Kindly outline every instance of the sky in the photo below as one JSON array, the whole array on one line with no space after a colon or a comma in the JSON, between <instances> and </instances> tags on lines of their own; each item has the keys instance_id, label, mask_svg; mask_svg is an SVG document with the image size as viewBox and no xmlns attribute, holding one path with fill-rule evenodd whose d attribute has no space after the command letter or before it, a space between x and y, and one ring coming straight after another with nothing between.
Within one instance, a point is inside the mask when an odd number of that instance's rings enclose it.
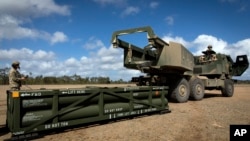
<instances>
[{"instance_id":1,"label":"sky","mask_svg":"<svg viewBox=\"0 0 250 141\"><path fill-rule=\"evenodd\" d=\"M130 70L123 67L123 50L120 48L113 48L110 41L114 31L145 26L151 26L155 34L167 42L171 41L178 42L182 44L195 55L201 55L201 51L206 50L207 45L211 45L216 52L230 55L234 61L237 55L247 55L250 61L250 0L73 0L4 0L0 0L0 68L11 67L11 62L19 60L21 68L20 72L26 75L39 76L37 75L50 76L79 75L83 77L110 77L112 81L122 79L126 81L135 76L142 75L138 70ZM146 35L142 33L124 37L129 39L134 43L140 45L146 43ZM242 80L250 79L250 68L240 77L233 77Z\"/></svg>"}]
</instances>

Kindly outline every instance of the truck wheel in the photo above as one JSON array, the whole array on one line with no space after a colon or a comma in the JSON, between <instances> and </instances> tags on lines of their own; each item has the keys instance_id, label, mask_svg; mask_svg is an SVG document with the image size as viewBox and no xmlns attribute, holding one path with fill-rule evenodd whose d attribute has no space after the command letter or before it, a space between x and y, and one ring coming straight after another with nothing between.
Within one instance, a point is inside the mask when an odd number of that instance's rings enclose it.
<instances>
[{"instance_id":1,"label":"truck wheel","mask_svg":"<svg viewBox=\"0 0 250 141\"><path fill-rule=\"evenodd\" d=\"M234 84L232 80L228 79L227 79L225 80L224 81L224 87L221 88L222 95L226 97L232 97L234 92Z\"/></svg>"},{"instance_id":2,"label":"truck wheel","mask_svg":"<svg viewBox=\"0 0 250 141\"><path fill-rule=\"evenodd\" d=\"M190 90L189 85L186 79L182 78L173 89L173 90L171 94L171 98L175 101L179 103L182 103L187 102L190 94Z\"/></svg>"},{"instance_id":3,"label":"truck wheel","mask_svg":"<svg viewBox=\"0 0 250 141\"><path fill-rule=\"evenodd\" d=\"M190 98L194 100L199 100L203 99L204 95L204 85L202 81L200 80L202 79L197 78L193 78L195 79L191 79L189 82L190 88Z\"/></svg>"}]
</instances>

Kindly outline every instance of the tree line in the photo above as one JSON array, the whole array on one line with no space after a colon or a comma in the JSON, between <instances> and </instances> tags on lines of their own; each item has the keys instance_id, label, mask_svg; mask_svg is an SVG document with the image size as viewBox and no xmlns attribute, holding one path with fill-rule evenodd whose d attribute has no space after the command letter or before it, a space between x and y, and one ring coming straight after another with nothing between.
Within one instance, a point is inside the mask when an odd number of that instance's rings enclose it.
<instances>
[{"instance_id":1,"label":"tree line","mask_svg":"<svg viewBox=\"0 0 250 141\"><path fill-rule=\"evenodd\" d=\"M24 83L27 84L35 85L38 84L100 84L119 83L128 83L128 82L123 80L122 78L118 80L112 80L108 77L100 77L102 76L94 77L81 77L81 76L76 74L69 76L66 75L57 77L53 76L45 76L41 75L37 76L32 76L32 74L31 72L27 79ZM5 85L9 84L9 80L8 75L10 68L3 68L5 69L0 69L0 83L1 85Z\"/></svg>"},{"instance_id":2,"label":"tree line","mask_svg":"<svg viewBox=\"0 0 250 141\"><path fill-rule=\"evenodd\" d=\"M30 75L26 81L23 83L28 84L34 85L37 84L104 84L115 83L113 84L120 83L128 83L128 81L124 81L122 78L118 80L110 80L110 78L108 77L100 77L102 76L96 77L86 77L84 78L79 75L75 74L71 76L64 75L64 76L57 77L53 76L45 76L41 75L32 77L32 73L30 73ZM0 83L1 85L5 85L9 84L9 80L8 75L10 68L5 68L1 69L0 67ZM238 79L237 84L250 84L250 80L239 80Z\"/></svg>"}]
</instances>

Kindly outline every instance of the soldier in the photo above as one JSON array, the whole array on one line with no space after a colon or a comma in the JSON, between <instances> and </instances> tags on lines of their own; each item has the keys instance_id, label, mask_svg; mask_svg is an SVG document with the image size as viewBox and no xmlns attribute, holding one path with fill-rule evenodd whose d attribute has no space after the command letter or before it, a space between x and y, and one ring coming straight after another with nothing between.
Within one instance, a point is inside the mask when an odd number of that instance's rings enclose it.
<instances>
[{"instance_id":1,"label":"soldier","mask_svg":"<svg viewBox=\"0 0 250 141\"><path fill-rule=\"evenodd\" d=\"M206 60L211 61L212 58L215 53L216 55L216 52L212 50L212 45L208 45L207 50L202 52L205 54L206 58Z\"/></svg>"},{"instance_id":2,"label":"soldier","mask_svg":"<svg viewBox=\"0 0 250 141\"><path fill-rule=\"evenodd\" d=\"M26 80L27 77L22 77L18 70L19 68L20 70L20 65L19 67L20 63L18 61L14 61L12 64L12 68L10 69L9 76L9 81L10 89L13 90L20 90L20 89L22 85L22 81Z\"/></svg>"},{"instance_id":3,"label":"soldier","mask_svg":"<svg viewBox=\"0 0 250 141\"><path fill-rule=\"evenodd\" d=\"M212 49L212 45L208 45L207 50L207 52L214 52Z\"/></svg>"}]
</instances>

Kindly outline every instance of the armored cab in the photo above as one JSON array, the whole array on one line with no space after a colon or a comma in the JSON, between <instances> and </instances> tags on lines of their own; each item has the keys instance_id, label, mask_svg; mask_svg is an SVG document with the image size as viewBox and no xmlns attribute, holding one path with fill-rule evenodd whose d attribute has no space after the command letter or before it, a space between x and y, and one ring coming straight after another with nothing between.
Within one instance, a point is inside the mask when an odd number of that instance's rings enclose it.
<instances>
[{"instance_id":1,"label":"armored cab","mask_svg":"<svg viewBox=\"0 0 250 141\"><path fill-rule=\"evenodd\" d=\"M246 55L238 55L235 63L229 55L221 54L215 52L211 50L204 51L202 56L193 56L191 52L186 49L182 44L171 42L168 43L155 35L151 27L147 26L148 27L141 27L124 30L120 30L113 33L111 42L115 48L119 47L124 49L124 67L131 69L136 69L146 74L146 76L132 77L132 82L135 82L139 85L168 86L170 87L169 94L170 98L178 102L185 102L189 99L200 100L204 97L204 90L212 90L214 89L221 90L223 96L231 97L234 92L234 83L231 76L239 76L243 74L248 67L249 63ZM146 32L148 44L142 47L138 47L126 41L119 39L119 36L126 34L138 33L136 32Z\"/></svg>"},{"instance_id":2,"label":"armored cab","mask_svg":"<svg viewBox=\"0 0 250 141\"><path fill-rule=\"evenodd\" d=\"M236 61L235 63L229 55L228 55L217 53L219 54L214 53L210 58L205 55L197 56L194 57L194 61L195 65L193 71L194 74L197 74L201 76L206 76L209 78L232 78L232 76L241 76L247 69L249 65L248 58L247 60L247 55L240 55L236 57Z\"/></svg>"}]
</instances>

